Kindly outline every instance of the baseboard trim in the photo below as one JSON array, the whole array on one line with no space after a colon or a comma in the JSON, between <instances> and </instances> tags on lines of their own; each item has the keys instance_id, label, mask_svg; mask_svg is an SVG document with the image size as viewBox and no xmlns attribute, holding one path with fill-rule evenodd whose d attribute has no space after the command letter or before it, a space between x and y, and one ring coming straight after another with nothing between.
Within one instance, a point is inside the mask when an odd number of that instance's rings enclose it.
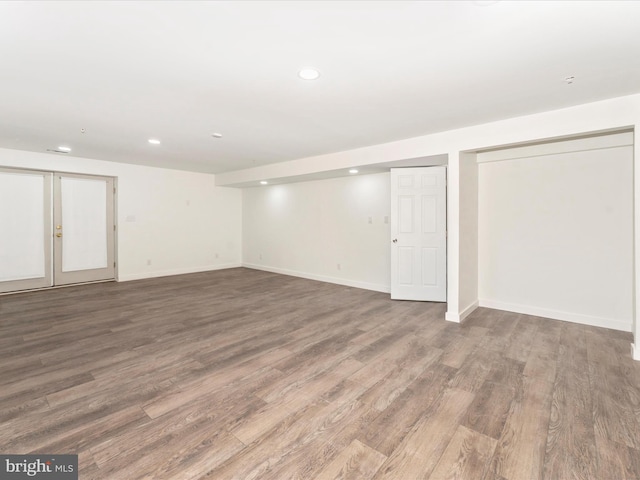
<instances>
[{"instance_id":1,"label":"baseboard trim","mask_svg":"<svg viewBox=\"0 0 640 480\"><path fill-rule=\"evenodd\" d=\"M346 279L322 275L313 274L292 270L275 267L248 263L243 263L241 267L286 275L329 283L352 287L384 293L390 293L390 286L386 285L382 285L365 282Z\"/></svg>"},{"instance_id":2,"label":"baseboard trim","mask_svg":"<svg viewBox=\"0 0 640 480\"><path fill-rule=\"evenodd\" d=\"M106 279L86 282L82 282L62 285L54 285L38 288L20 290L5 292L0 293L0 296L20 294L21 293L26 293L42 291L67 288L88 285L102 283L116 282L115 278L110 279Z\"/></svg>"},{"instance_id":3,"label":"baseboard trim","mask_svg":"<svg viewBox=\"0 0 640 480\"><path fill-rule=\"evenodd\" d=\"M635 344L632 343L631 346L631 355L633 360L640 361L640 348L636 348Z\"/></svg>"},{"instance_id":4,"label":"baseboard trim","mask_svg":"<svg viewBox=\"0 0 640 480\"><path fill-rule=\"evenodd\" d=\"M587 315L542 308L526 305L514 304L487 299L479 299L479 306L489 308L542 317L558 320L565 321L598 327L606 328L628 332L632 332L632 323L608 318Z\"/></svg>"},{"instance_id":5,"label":"baseboard trim","mask_svg":"<svg viewBox=\"0 0 640 480\"><path fill-rule=\"evenodd\" d=\"M240 263L231 263L227 264L211 265L208 266L176 269L157 271L153 271L135 274L131 274L119 275L117 280L120 282L153 278L169 276L203 272L234 268L238 268L242 266Z\"/></svg>"},{"instance_id":6,"label":"baseboard trim","mask_svg":"<svg viewBox=\"0 0 640 480\"><path fill-rule=\"evenodd\" d=\"M445 320L456 323L462 323L473 311L479 307L479 302L475 301L464 309L459 313L455 312L445 312Z\"/></svg>"}]
</instances>

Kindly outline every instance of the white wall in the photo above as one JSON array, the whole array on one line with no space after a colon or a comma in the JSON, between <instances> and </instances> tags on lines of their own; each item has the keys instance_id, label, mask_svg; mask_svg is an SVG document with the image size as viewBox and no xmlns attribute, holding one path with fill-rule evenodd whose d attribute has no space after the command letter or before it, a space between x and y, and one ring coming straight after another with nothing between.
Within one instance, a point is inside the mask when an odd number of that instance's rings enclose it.
<instances>
[{"instance_id":1,"label":"white wall","mask_svg":"<svg viewBox=\"0 0 640 480\"><path fill-rule=\"evenodd\" d=\"M132 165L59 155L0 149L0 166L92 174L117 177L117 242L118 280L126 280L217 269L241 265L241 219L242 199L240 190L216 186L214 175Z\"/></svg>"},{"instance_id":2,"label":"white wall","mask_svg":"<svg viewBox=\"0 0 640 480\"><path fill-rule=\"evenodd\" d=\"M633 327L633 140L630 133L575 141L547 144L478 155L479 165L479 287L480 305L484 306L628 331Z\"/></svg>"},{"instance_id":3,"label":"white wall","mask_svg":"<svg viewBox=\"0 0 640 480\"><path fill-rule=\"evenodd\" d=\"M388 173L383 173L243 189L243 262L245 266L379 291L388 292L390 284L390 229L384 218L390 216L390 182Z\"/></svg>"}]
</instances>

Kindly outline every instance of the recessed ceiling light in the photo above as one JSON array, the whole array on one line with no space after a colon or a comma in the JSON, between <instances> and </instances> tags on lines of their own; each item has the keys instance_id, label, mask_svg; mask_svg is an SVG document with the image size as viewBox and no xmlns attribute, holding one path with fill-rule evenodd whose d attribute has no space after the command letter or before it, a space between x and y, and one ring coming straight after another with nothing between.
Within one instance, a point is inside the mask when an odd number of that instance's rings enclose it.
<instances>
[{"instance_id":1,"label":"recessed ceiling light","mask_svg":"<svg viewBox=\"0 0 640 480\"><path fill-rule=\"evenodd\" d=\"M350 169L349 172L351 174L357 174L358 172L358 170L356 169Z\"/></svg>"},{"instance_id":2,"label":"recessed ceiling light","mask_svg":"<svg viewBox=\"0 0 640 480\"><path fill-rule=\"evenodd\" d=\"M266 181L260 181L260 184L262 185L266 185L269 183Z\"/></svg>"},{"instance_id":3,"label":"recessed ceiling light","mask_svg":"<svg viewBox=\"0 0 640 480\"><path fill-rule=\"evenodd\" d=\"M217 138L222 138L222 134L220 133L214 132L216 133L212 133L212 137Z\"/></svg>"},{"instance_id":4,"label":"recessed ceiling light","mask_svg":"<svg viewBox=\"0 0 640 480\"><path fill-rule=\"evenodd\" d=\"M57 149L59 151L66 152L70 152L71 150L71 148L67 146L58 146Z\"/></svg>"},{"instance_id":5,"label":"recessed ceiling light","mask_svg":"<svg viewBox=\"0 0 640 480\"><path fill-rule=\"evenodd\" d=\"M314 80L319 78L320 74L321 73L317 70L312 68L307 68L303 69L298 72L298 76L302 79L307 80Z\"/></svg>"},{"instance_id":6,"label":"recessed ceiling light","mask_svg":"<svg viewBox=\"0 0 640 480\"><path fill-rule=\"evenodd\" d=\"M148 140L149 143L155 145L159 145L161 143L160 140L156 139L152 139L154 138Z\"/></svg>"}]
</instances>

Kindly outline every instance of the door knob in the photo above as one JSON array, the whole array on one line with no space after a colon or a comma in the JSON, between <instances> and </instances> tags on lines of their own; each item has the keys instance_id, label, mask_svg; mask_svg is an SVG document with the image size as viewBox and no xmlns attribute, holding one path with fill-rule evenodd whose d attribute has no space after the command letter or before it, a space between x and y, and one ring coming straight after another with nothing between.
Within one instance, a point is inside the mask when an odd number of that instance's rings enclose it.
<instances>
[{"instance_id":1,"label":"door knob","mask_svg":"<svg viewBox=\"0 0 640 480\"><path fill-rule=\"evenodd\" d=\"M62 233L56 233L56 237L60 238L61 236L62 238Z\"/></svg>"},{"instance_id":2,"label":"door knob","mask_svg":"<svg viewBox=\"0 0 640 480\"><path fill-rule=\"evenodd\" d=\"M397 239L393 239L393 241L392 239L393 243L397 243Z\"/></svg>"}]
</instances>

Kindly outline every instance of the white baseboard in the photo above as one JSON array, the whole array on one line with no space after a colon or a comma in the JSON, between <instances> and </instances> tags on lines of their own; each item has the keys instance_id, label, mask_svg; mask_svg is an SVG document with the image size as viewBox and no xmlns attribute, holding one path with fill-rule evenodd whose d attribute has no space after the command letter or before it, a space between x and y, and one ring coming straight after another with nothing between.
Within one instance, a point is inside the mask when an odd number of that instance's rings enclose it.
<instances>
[{"instance_id":1,"label":"white baseboard","mask_svg":"<svg viewBox=\"0 0 640 480\"><path fill-rule=\"evenodd\" d=\"M527 305L515 304L486 299L479 299L479 306L529 315L542 317L593 326L618 330L627 332L631 332L633 323L607 318L554 310Z\"/></svg>"},{"instance_id":2,"label":"white baseboard","mask_svg":"<svg viewBox=\"0 0 640 480\"><path fill-rule=\"evenodd\" d=\"M458 323L462 323L479 305L478 301L476 301L471 304L465 308L459 313L455 312L445 312L445 320L452 322Z\"/></svg>"},{"instance_id":3,"label":"white baseboard","mask_svg":"<svg viewBox=\"0 0 640 480\"><path fill-rule=\"evenodd\" d=\"M197 273L225 269L242 267L240 263L229 263L230 264L207 265L209 266L174 269L168 270L154 271L132 274L119 275L117 280L121 282L128 281L152 278L193 273Z\"/></svg>"},{"instance_id":4,"label":"white baseboard","mask_svg":"<svg viewBox=\"0 0 640 480\"><path fill-rule=\"evenodd\" d=\"M635 344L632 343L631 346L631 351L632 359L638 361L640 361L640 348L636 348Z\"/></svg>"},{"instance_id":5,"label":"white baseboard","mask_svg":"<svg viewBox=\"0 0 640 480\"><path fill-rule=\"evenodd\" d=\"M390 286L386 285L382 285L359 281L323 275L312 274L303 272L256 264L243 263L242 267L297 277L313 280L358 288L386 293L390 293Z\"/></svg>"}]
</instances>

